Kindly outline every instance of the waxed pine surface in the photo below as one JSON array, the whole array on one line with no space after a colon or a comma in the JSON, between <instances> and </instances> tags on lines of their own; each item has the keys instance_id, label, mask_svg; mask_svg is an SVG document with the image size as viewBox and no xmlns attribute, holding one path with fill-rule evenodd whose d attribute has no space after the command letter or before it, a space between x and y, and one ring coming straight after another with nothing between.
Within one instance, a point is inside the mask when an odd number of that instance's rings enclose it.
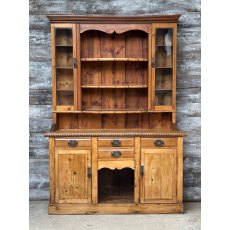
<instances>
[{"instance_id":1,"label":"waxed pine surface","mask_svg":"<svg viewBox=\"0 0 230 230\"><path fill-rule=\"evenodd\" d=\"M50 26L46 14L69 14L88 15L92 14L97 15L103 14L116 15L137 15L160 14L182 14L178 24L177 74L177 127L187 132L184 141L184 200L200 200L201 194L201 156L200 152L201 140L200 136L201 124L200 122L201 118L201 86L200 65L201 47L200 43L201 31L201 13L200 0L190 0L186 1L178 0L174 1L164 0L149 1L135 0L131 1L115 0L97 0L91 1L87 0L77 1L52 0L48 1L42 0L38 1L30 0L30 23L29 27L30 31L30 91L29 95L30 111L30 147L29 151L30 161L30 199L33 200L49 199L48 142L48 138L44 138L44 133L49 131L52 122L51 117L52 108L51 77L51 45Z\"/></svg>"}]
</instances>

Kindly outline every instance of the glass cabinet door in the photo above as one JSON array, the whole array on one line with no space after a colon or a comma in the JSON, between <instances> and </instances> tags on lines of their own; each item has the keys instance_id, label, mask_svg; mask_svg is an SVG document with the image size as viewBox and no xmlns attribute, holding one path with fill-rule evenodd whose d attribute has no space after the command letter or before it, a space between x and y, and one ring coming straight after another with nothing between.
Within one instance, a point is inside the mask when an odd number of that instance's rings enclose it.
<instances>
[{"instance_id":1,"label":"glass cabinet door","mask_svg":"<svg viewBox=\"0 0 230 230\"><path fill-rule=\"evenodd\" d=\"M72 25L70 28L61 26L60 28L58 25L51 31L54 33L53 50L54 55L53 58L53 68L54 76L56 84L53 85L57 88L52 91L57 93L55 98L54 96L54 105L56 105L56 110L73 110L74 106L74 55L73 34L73 30Z\"/></svg>"},{"instance_id":2,"label":"glass cabinet door","mask_svg":"<svg viewBox=\"0 0 230 230\"><path fill-rule=\"evenodd\" d=\"M175 50L174 43L174 28L162 28L157 26L152 29L156 31L155 32L152 41L152 46L154 46L152 50L152 54L153 58L152 60L153 74L154 96L153 94L154 108L155 110L172 111L175 105L174 99L175 100L174 84L175 70L174 72L175 67L174 60L175 56L174 54Z\"/></svg>"}]
</instances>

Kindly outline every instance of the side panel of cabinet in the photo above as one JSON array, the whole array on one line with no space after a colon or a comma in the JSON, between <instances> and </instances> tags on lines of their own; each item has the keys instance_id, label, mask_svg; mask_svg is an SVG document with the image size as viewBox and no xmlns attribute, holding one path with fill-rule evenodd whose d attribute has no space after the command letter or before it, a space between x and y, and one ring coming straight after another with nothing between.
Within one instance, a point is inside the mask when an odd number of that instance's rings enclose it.
<instances>
[{"instance_id":1,"label":"side panel of cabinet","mask_svg":"<svg viewBox=\"0 0 230 230\"><path fill-rule=\"evenodd\" d=\"M141 203L172 203L176 202L176 149L147 149L141 149L141 166L142 170L141 183Z\"/></svg>"},{"instance_id":2,"label":"side panel of cabinet","mask_svg":"<svg viewBox=\"0 0 230 230\"><path fill-rule=\"evenodd\" d=\"M91 166L91 150L68 150L56 149L55 152L55 197L57 203L91 203L91 179L88 175L88 170Z\"/></svg>"}]
</instances>

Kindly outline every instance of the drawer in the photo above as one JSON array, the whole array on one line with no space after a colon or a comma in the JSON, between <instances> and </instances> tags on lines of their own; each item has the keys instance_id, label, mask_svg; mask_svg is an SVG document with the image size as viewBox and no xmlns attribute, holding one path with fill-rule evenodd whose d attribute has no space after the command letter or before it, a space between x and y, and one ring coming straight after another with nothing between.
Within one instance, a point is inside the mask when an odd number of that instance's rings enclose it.
<instances>
[{"instance_id":1,"label":"drawer","mask_svg":"<svg viewBox=\"0 0 230 230\"><path fill-rule=\"evenodd\" d=\"M98 147L133 147L134 145L134 138L123 138L115 137L113 138L98 138Z\"/></svg>"},{"instance_id":2,"label":"drawer","mask_svg":"<svg viewBox=\"0 0 230 230\"><path fill-rule=\"evenodd\" d=\"M106 159L115 160L123 158L134 158L134 149L132 148L123 149L119 148L100 148L98 151L98 159Z\"/></svg>"},{"instance_id":3,"label":"drawer","mask_svg":"<svg viewBox=\"0 0 230 230\"><path fill-rule=\"evenodd\" d=\"M91 138L70 138L66 139L62 138L56 138L55 141L55 147L65 147L69 148L84 147L90 147L91 145Z\"/></svg>"},{"instance_id":4,"label":"drawer","mask_svg":"<svg viewBox=\"0 0 230 230\"><path fill-rule=\"evenodd\" d=\"M141 138L141 146L148 147L176 147L177 145L177 138Z\"/></svg>"}]
</instances>

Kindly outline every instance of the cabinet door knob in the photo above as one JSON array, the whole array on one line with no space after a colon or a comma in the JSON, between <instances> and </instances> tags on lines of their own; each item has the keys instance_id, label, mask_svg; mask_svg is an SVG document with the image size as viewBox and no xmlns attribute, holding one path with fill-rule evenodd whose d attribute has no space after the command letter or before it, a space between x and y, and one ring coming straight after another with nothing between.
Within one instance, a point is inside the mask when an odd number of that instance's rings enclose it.
<instances>
[{"instance_id":1,"label":"cabinet door knob","mask_svg":"<svg viewBox=\"0 0 230 230\"><path fill-rule=\"evenodd\" d=\"M121 146L121 141L119 140L112 140L111 144L113 147L117 147Z\"/></svg>"},{"instance_id":2,"label":"cabinet door knob","mask_svg":"<svg viewBox=\"0 0 230 230\"><path fill-rule=\"evenodd\" d=\"M140 175L143 176L144 176L144 166L140 166Z\"/></svg>"},{"instance_id":3,"label":"cabinet door knob","mask_svg":"<svg viewBox=\"0 0 230 230\"><path fill-rule=\"evenodd\" d=\"M87 174L89 178L92 177L92 168L90 167L88 167L88 173Z\"/></svg>"},{"instance_id":4,"label":"cabinet door knob","mask_svg":"<svg viewBox=\"0 0 230 230\"><path fill-rule=\"evenodd\" d=\"M78 145L78 141L74 140L69 140L68 145L70 147L76 147Z\"/></svg>"},{"instance_id":5,"label":"cabinet door knob","mask_svg":"<svg viewBox=\"0 0 230 230\"><path fill-rule=\"evenodd\" d=\"M157 140L154 142L155 146L160 147L164 146L164 141L161 140Z\"/></svg>"},{"instance_id":6,"label":"cabinet door knob","mask_svg":"<svg viewBox=\"0 0 230 230\"><path fill-rule=\"evenodd\" d=\"M119 151L113 151L111 154L111 156L115 158L119 158L121 156L121 152Z\"/></svg>"}]
</instances>

